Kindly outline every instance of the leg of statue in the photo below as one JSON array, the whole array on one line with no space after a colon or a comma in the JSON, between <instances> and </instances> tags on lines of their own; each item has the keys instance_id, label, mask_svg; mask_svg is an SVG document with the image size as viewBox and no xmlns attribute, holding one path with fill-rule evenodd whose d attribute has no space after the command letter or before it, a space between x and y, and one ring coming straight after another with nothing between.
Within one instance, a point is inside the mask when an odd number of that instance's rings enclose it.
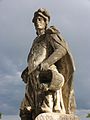
<instances>
[{"instance_id":1,"label":"leg of statue","mask_svg":"<svg viewBox=\"0 0 90 120\"><path fill-rule=\"evenodd\" d=\"M55 112L66 113L65 111L65 107L63 102L62 93L62 89L59 90L58 90L54 93L53 97L54 101L53 99L54 103L53 111Z\"/></svg>"},{"instance_id":2,"label":"leg of statue","mask_svg":"<svg viewBox=\"0 0 90 120\"><path fill-rule=\"evenodd\" d=\"M61 94L60 95L60 90L58 90L54 93L53 97L54 101L53 99L54 103L53 110L55 112L61 112L61 108L60 103L61 102L60 98Z\"/></svg>"},{"instance_id":3,"label":"leg of statue","mask_svg":"<svg viewBox=\"0 0 90 120\"><path fill-rule=\"evenodd\" d=\"M20 114L21 120L32 120L32 112L31 112L27 110L20 110Z\"/></svg>"},{"instance_id":4,"label":"leg of statue","mask_svg":"<svg viewBox=\"0 0 90 120\"><path fill-rule=\"evenodd\" d=\"M51 91L47 91L46 96L45 94L45 98L42 104L41 108L42 112L52 112L53 108L53 99L52 92Z\"/></svg>"},{"instance_id":5,"label":"leg of statue","mask_svg":"<svg viewBox=\"0 0 90 120\"><path fill-rule=\"evenodd\" d=\"M21 103L20 110L20 115L19 113L21 120L32 120L32 111L27 109L31 107L30 106L27 98L25 95L25 97Z\"/></svg>"}]
</instances>

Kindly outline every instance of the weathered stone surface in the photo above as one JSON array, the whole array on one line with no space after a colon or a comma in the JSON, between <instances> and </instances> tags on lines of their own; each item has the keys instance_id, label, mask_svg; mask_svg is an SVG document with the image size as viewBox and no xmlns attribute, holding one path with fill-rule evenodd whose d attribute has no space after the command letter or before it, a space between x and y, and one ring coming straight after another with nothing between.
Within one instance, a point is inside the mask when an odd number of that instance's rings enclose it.
<instances>
[{"instance_id":1,"label":"weathered stone surface","mask_svg":"<svg viewBox=\"0 0 90 120\"><path fill-rule=\"evenodd\" d=\"M35 12L32 21L34 23L36 31L37 36L34 40L27 59L27 65L26 69L22 72L21 76L23 80L26 84L25 96L22 102L21 103L20 110L20 114L21 120L23 119L23 120L27 119L28 120L28 116L33 117L33 119L37 116L37 118L35 119L38 120L78 120L78 117L77 117L73 115L68 115L64 113L74 113L74 112L76 108L75 98L73 84L72 85L73 79L73 74L75 70L75 67L73 59L68 47L67 43L63 38L58 30L55 26L52 26L48 28L48 24L50 20L50 15L49 15L47 10L43 8L41 8L36 11ZM48 113L52 111L53 111L55 112L60 111L60 113ZM44 113L40 115L36 116L43 111ZM46 112L48 111L49 112L45 113ZM62 113L64 114L59 114Z\"/></svg>"},{"instance_id":2,"label":"weathered stone surface","mask_svg":"<svg viewBox=\"0 0 90 120\"><path fill-rule=\"evenodd\" d=\"M38 115L35 120L80 120L76 115L72 114L67 114L53 113L43 113L39 115Z\"/></svg>"}]
</instances>

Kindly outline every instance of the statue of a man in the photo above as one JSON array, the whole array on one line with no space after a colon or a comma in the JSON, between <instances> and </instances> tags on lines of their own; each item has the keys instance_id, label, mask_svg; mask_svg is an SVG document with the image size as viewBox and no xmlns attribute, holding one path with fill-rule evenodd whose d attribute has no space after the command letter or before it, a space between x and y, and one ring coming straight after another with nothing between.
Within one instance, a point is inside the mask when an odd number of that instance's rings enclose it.
<instances>
[{"instance_id":1,"label":"statue of a man","mask_svg":"<svg viewBox=\"0 0 90 120\"><path fill-rule=\"evenodd\" d=\"M46 9L40 8L34 14L32 21L34 24L36 31L37 37L35 38L29 53L28 58L27 60L28 64L27 68L23 71L21 76L23 80L26 84L26 88L25 97L22 102L21 105L20 110L20 114L21 120L24 120L35 119L36 116L41 113L46 112L56 112L69 114L74 112L76 107L75 100L73 85L73 75L75 68L75 67L72 56L70 52L67 44L64 40L59 31L53 26L52 26L48 28L47 26L50 20L50 16Z\"/></svg>"}]
</instances>

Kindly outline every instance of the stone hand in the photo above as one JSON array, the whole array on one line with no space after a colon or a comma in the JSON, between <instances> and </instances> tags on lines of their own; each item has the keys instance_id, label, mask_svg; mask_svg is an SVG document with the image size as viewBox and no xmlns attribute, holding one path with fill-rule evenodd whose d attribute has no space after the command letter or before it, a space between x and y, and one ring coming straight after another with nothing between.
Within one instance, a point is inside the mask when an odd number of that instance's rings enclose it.
<instances>
[{"instance_id":1,"label":"stone hand","mask_svg":"<svg viewBox=\"0 0 90 120\"><path fill-rule=\"evenodd\" d=\"M45 62L41 63L40 68L42 70L48 70L49 68L49 64L47 63L43 63Z\"/></svg>"}]
</instances>

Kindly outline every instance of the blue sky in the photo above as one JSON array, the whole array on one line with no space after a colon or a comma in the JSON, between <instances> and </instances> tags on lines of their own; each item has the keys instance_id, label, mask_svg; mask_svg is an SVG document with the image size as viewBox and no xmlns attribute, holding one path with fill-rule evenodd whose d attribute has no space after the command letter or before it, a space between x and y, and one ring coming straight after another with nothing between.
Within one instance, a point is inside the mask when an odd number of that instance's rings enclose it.
<instances>
[{"instance_id":1,"label":"blue sky","mask_svg":"<svg viewBox=\"0 0 90 120\"><path fill-rule=\"evenodd\" d=\"M58 28L65 39L69 44L74 57L76 66L76 70L74 80L75 92L77 103L77 108L80 109L90 109L90 77L89 68L90 70L90 54L89 56L90 48L90 0L58 0L60 1L52 0L37 0L39 1L33 0L0 0L0 112L2 112L5 114L18 114L19 110L19 106L21 101L22 100L24 95L25 85L22 81L20 77L20 75L23 70L27 65L27 56L29 52L33 40L36 36L34 28L32 21L32 19L34 11L41 7L48 9L49 12L51 16L51 21L49 25L54 25Z\"/></svg>"}]
</instances>

